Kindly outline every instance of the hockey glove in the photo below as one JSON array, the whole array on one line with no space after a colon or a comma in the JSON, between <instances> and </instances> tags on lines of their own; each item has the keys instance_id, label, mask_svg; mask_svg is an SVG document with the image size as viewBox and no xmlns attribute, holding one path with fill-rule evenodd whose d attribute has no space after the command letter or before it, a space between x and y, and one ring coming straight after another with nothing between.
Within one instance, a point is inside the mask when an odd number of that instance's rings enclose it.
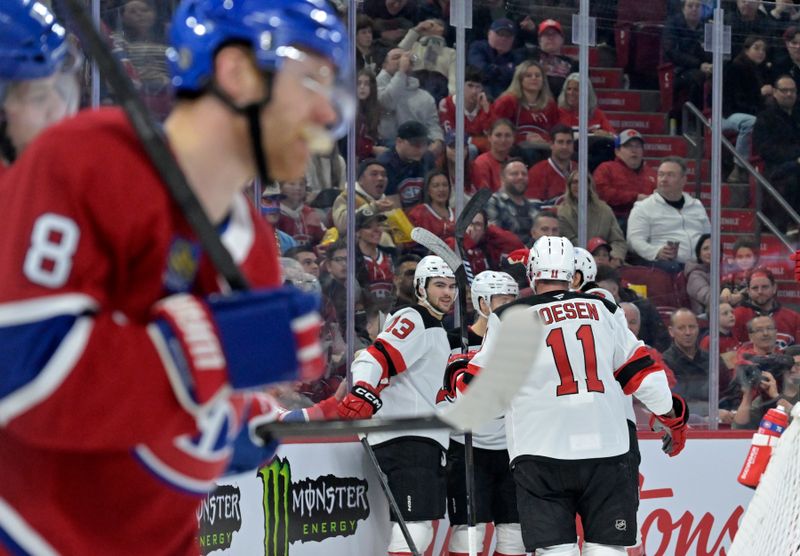
<instances>
[{"instance_id":1,"label":"hockey glove","mask_svg":"<svg viewBox=\"0 0 800 556\"><path fill-rule=\"evenodd\" d=\"M674 417L667 417L663 415L652 415L650 418L650 427L652 430L664 433L662 437L662 450L672 458L682 451L685 445L688 426L689 409L683 398L676 394L672 394Z\"/></svg>"},{"instance_id":2,"label":"hockey glove","mask_svg":"<svg viewBox=\"0 0 800 556\"><path fill-rule=\"evenodd\" d=\"M800 282L800 249L793 254L789 258L795 262L794 272L795 280Z\"/></svg>"},{"instance_id":3,"label":"hockey glove","mask_svg":"<svg viewBox=\"0 0 800 556\"><path fill-rule=\"evenodd\" d=\"M275 421L279 414L277 404L271 396L260 392L246 394L248 401L243 417L243 423L233 444L233 454L228 467L228 473L235 473L256 469L273 458L279 442L271 438L265 439L255 434L256 428L261 424Z\"/></svg>"},{"instance_id":4,"label":"hockey glove","mask_svg":"<svg viewBox=\"0 0 800 556\"><path fill-rule=\"evenodd\" d=\"M229 384L236 389L249 389L276 382L296 379L311 380L318 378L324 370L324 362L319 340L321 320L317 312L318 298L291 288L278 288L266 291L255 291L225 296L213 296L206 300L187 294L174 295L160 301L154 308L154 321L150 328L151 336L165 359L168 373L180 401L185 405L201 405L213 398L221 388Z\"/></svg>"},{"instance_id":5,"label":"hockey glove","mask_svg":"<svg viewBox=\"0 0 800 556\"><path fill-rule=\"evenodd\" d=\"M378 393L379 391L366 382L361 381L356 383L349 394L338 404L337 409L338 416L342 419L364 419L369 418L382 407L382 402Z\"/></svg>"},{"instance_id":6,"label":"hockey glove","mask_svg":"<svg viewBox=\"0 0 800 556\"><path fill-rule=\"evenodd\" d=\"M444 401L454 402L460 393L465 391L469 383L475 376L467 370L469 362L476 352L473 351L466 354L454 354L449 357L444 376L444 382L442 388L437 392L436 402L440 403Z\"/></svg>"}]
</instances>

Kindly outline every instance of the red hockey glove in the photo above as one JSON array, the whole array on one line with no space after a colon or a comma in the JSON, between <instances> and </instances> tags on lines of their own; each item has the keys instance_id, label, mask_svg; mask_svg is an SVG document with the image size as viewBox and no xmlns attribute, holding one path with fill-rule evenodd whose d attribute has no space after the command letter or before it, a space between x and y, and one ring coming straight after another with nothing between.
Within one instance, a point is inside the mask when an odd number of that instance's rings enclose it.
<instances>
[{"instance_id":1,"label":"red hockey glove","mask_svg":"<svg viewBox=\"0 0 800 556\"><path fill-rule=\"evenodd\" d=\"M662 450L672 458L681 452L685 446L688 423L689 412L688 407L682 397L676 394L672 394L674 417L667 417L663 415L652 415L650 418L650 426L653 431L663 431L662 442L663 440Z\"/></svg>"},{"instance_id":2,"label":"red hockey glove","mask_svg":"<svg viewBox=\"0 0 800 556\"><path fill-rule=\"evenodd\" d=\"M467 370L469 362L476 353L473 351L466 354L454 354L449 357L444 376L444 382L442 387L437 393L436 402L440 403L444 401L454 402L459 393L463 393L469 383L475 376Z\"/></svg>"},{"instance_id":3,"label":"red hockey glove","mask_svg":"<svg viewBox=\"0 0 800 556\"><path fill-rule=\"evenodd\" d=\"M338 416L342 419L364 419L369 418L382 407L382 402L378 394L378 390L366 382L361 381L356 383L349 394L338 404L337 408Z\"/></svg>"},{"instance_id":4,"label":"red hockey glove","mask_svg":"<svg viewBox=\"0 0 800 556\"><path fill-rule=\"evenodd\" d=\"M793 254L789 258L795 262L794 275L796 281L800 282L800 249Z\"/></svg>"}]
</instances>

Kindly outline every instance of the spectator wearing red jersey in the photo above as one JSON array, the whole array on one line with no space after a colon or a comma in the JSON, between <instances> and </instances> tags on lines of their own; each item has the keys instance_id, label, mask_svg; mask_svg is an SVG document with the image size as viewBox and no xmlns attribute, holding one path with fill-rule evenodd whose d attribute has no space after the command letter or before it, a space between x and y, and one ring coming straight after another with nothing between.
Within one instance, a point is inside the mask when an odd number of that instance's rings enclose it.
<instances>
[{"instance_id":1,"label":"spectator wearing red jersey","mask_svg":"<svg viewBox=\"0 0 800 556\"><path fill-rule=\"evenodd\" d=\"M567 77L562 90L558 97L559 123L569 126L574 130L578 129L580 76L578 73L572 73ZM615 131L602 109L597 106L597 98L591 82L587 82L588 92L588 131L591 136L599 136L614 139Z\"/></svg>"},{"instance_id":2,"label":"spectator wearing red jersey","mask_svg":"<svg viewBox=\"0 0 800 556\"><path fill-rule=\"evenodd\" d=\"M278 223L278 227L293 238L299 244L310 244L315 245L321 241L325 231L325 227L322 222L320 213L305 203L307 189L305 177L298 180L281 182L280 191L283 196L280 205L280 215Z\"/></svg>"},{"instance_id":3,"label":"spectator wearing red jersey","mask_svg":"<svg viewBox=\"0 0 800 556\"><path fill-rule=\"evenodd\" d=\"M552 95L542 66L532 60L526 60L517 66L512 82L504 94L495 101L492 108L494 118L506 118L516 126L516 142L527 149L548 149L549 131L559 120L557 105Z\"/></svg>"},{"instance_id":4,"label":"spectator wearing red jersey","mask_svg":"<svg viewBox=\"0 0 800 556\"><path fill-rule=\"evenodd\" d=\"M587 84L588 94L588 132L589 136L588 149L588 163L590 171L594 171L599 164L613 159L615 130L608 120L602 109L598 108L596 95L590 80ZM577 133L578 123L580 78L579 73L573 73L568 76L558 97L559 117L559 122L570 127Z\"/></svg>"},{"instance_id":5,"label":"spectator wearing red jersey","mask_svg":"<svg viewBox=\"0 0 800 556\"><path fill-rule=\"evenodd\" d=\"M455 214L449 203L451 192L451 185L446 173L441 170L432 170L426 177L423 189L423 203L412 208L408 213L408 218L415 227L421 227L429 230L439 237L445 239L454 235L455 221Z\"/></svg>"},{"instance_id":6,"label":"spectator wearing red jersey","mask_svg":"<svg viewBox=\"0 0 800 556\"><path fill-rule=\"evenodd\" d=\"M644 140L640 133L632 129L626 129L619 134L615 140L615 159L601 164L596 169L593 174L600 198L610 205L618 219L625 219L636 201L642 200L654 192L656 184L656 170L646 165L643 158L644 154Z\"/></svg>"},{"instance_id":7,"label":"spectator wearing red jersey","mask_svg":"<svg viewBox=\"0 0 800 556\"><path fill-rule=\"evenodd\" d=\"M514 142L515 127L511 122L505 119L498 119L491 126L489 136L489 150L476 158L471 167L472 186L476 189L487 188L494 192L498 191L501 186L501 178L500 174L502 164L509 158Z\"/></svg>"},{"instance_id":8,"label":"spectator wearing red jersey","mask_svg":"<svg viewBox=\"0 0 800 556\"><path fill-rule=\"evenodd\" d=\"M487 216L485 211L480 211L475 217L467 229L464 239L465 258L469 264L473 276L487 270L499 270L502 259L514 251L520 249L525 249L525 245L512 233L493 225L487 225ZM447 238L447 243L454 248L454 238Z\"/></svg>"},{"instance_id":9,"label":"spectator wearing red jersey","mask_svg":"<svg viewBox=\"0 0 800 556\"><path fill-rule=\"evenodd\" d=\"M489 149L489 143L486 134L492 123L491 104L484 89L483 81L484 77L480 70L468 65L465 69L465 80L463 93L464 97L464 117L465 135L469 137L470 144L474 146L481 154ZM441 100L439 104L439 113L440 121L446 135L455 131L456 123L455 93Z\"/></svg>"},{"instance_id":10,"label":"spectator wearing red jersey","mask_svg":"<svg viewBox=\"0 0 800 556\"><path fill-rule=\"evenodd\" d=\"M731 379L734 378L737 355L737 351L742 345L740 341L733 335L733 328L736 323L733 308L729 303L721 302L719 305L719 353L721 358L730 372ZM710 351L710 335L707 329L699 341L700 350Z\"/></svg>"},{"instance_id":11,"label":"spectator wearing red jersey","mask_svg":"<svg viewBox=\"0 0 800 556\"><path fill-rule=\"evenodd\" d=\"M574 152L574 142L572 128L562 124L558 124L550 130L550 157L537 163L531 167L528 173L528 184L525 196L529 199L535 199L543 201L549 204L554 204L564 194L567 176L574 170L576 166L572 159Z\"/></svg>"},{"instance_id":12,"label":"spectator wearing red jersey","mask_svg":"<svg viewBox=\"0 0 800 556\"><path fill-rule=\"evenodd\" d=\"M777 285L773 273L766 268L760 267L751 271L748 275L748 300L741 303L734 311L736 322L733 333L740 342L748 342L749 336L746 324L756 316L771 316L777 329L777 340L781 348L794 344L800 336L800 314L779 304L777 300Z\"/></svg>"},{"instance_id":13,"label":"spectator wearing red jersey","mask_svg":"<svg viewBox=\"0 0 800 556\"><path fill-rule=\"evenodd\" d=\"M387 313L393 302L392 295L394 287L393 283L394 279L393 267L392 250L380 246L381 237L385 231L386 216L380 213L375 212L367 205L357 211L355 224L357 240L356 249L356 279L367 294L368 299L374 303L382 311Z\"/></svg>"}]
</instances>

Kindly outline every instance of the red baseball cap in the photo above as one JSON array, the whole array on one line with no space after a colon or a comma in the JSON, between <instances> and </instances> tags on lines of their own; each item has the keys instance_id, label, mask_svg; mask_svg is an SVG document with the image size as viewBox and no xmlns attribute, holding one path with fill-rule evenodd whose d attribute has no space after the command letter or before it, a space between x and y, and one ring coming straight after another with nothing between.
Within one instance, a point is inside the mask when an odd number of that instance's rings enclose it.
<instances>
[{"instance_id":1,"label":"red baseball cap","mask_svg":"<svg viewBox=\"0 0 800 556\"><path fill-rule=\"evenodd\" d=\"M546 19L539 24L538 30L538 34L542 34L549 30L555 30L563 36L563 32L561 24L557 21L553 19Z\"/></svg>"},{"instance_id":2,"label":"red baseball cap","mask_svg":"<svg viewBox=\"0 0 800 556\"><path fill-rule=\"evenodd\" d=\"M593 254L595 250L602 246L607 246L610 251L610 246L608 242L601 237L597 236L590 239L587 244L587 250Z\"/></svg>"},{"instance_id":3,"label":"red baseball cap","mask_svg":"<svg viewBox=\"0 0 800 556\"><path fill-rule=\"evenodd\" d=\"M511 264L522 264L527 266L530 250L526 248L515 250L508 254L507 261Z\"/></svg>"}]
</instances>

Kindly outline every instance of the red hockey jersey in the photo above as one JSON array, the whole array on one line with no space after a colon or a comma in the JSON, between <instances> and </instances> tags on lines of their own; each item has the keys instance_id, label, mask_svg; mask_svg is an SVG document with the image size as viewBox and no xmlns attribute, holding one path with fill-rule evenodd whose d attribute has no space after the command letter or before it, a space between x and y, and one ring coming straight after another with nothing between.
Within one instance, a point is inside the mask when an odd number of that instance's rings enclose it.
<instances>
[{"instance_id":1,"label":"red hockey jersey","mask_svg":"<svg viewBox=\"0 0 800 556\"><path fill-rule=\"evenodd\" d=\"M213 403L191 408L175 394L168 362L161 357L148 328L154 303L172 293L188 292L203 296L219 290L219 280L180 211L173 203L120 110L106 109L83 113L46 131L31 145L0 182L0 196L5 216L0 222L0 399L0 545L10 542L30 553L97 554L196 554L196 511L201 495L213 488L215 479L226 470L241 416L243 398L226 387L216 393ZM275 235L243 196L236 198L220 237L253 286L279 285Z\"/></svg>"}]
</instances>

